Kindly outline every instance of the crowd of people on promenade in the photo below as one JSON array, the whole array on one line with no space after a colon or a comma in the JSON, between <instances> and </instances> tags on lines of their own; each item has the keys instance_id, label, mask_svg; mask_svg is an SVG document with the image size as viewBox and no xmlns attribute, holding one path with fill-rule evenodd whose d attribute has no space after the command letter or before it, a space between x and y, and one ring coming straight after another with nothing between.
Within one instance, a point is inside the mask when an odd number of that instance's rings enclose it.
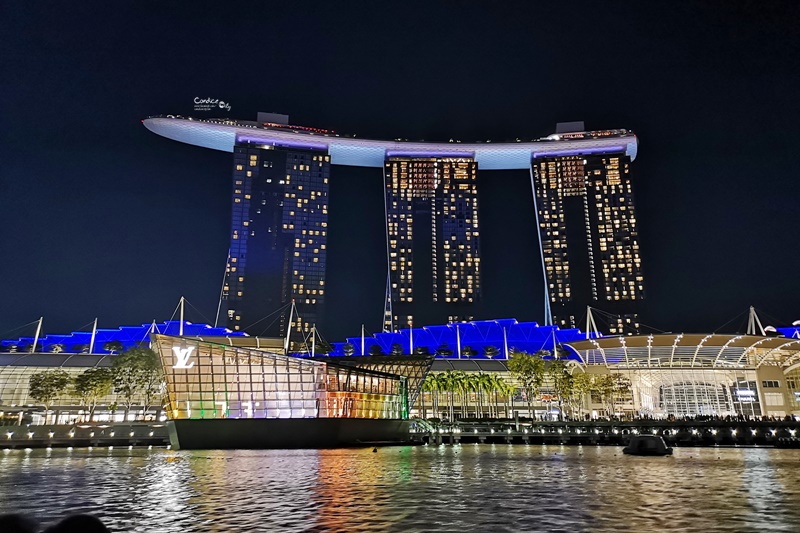
<instances>
[{"instance_id":1,"label":"crowd of people on promenade","mask_svg":"<svg viewBox=\"0 0 800 533\"><path fill-rule=\"evenodd\" d=\"M525 422L530 421L546 423L551 422L641 422L675 423L698 422L742 423L775 422L796 422L800 421L796 415L787 415L783 418L772 416L751 416L743 414L721 416L717 415L710 415L676 416L671 414L664 417L655 417L647 414L632 416L609 416L593 417L587 415L583 417L566 416L560 417L545 414L536 416L532 418L520 416L519 420ZM448 420L446 416L441 419L441 423L448 424ZM466 421L466 419L457 419L457 421ZM468 421L473 422L475 418ZM437 419L430 419L436 422Z\"/></svg>"}]
</instances>

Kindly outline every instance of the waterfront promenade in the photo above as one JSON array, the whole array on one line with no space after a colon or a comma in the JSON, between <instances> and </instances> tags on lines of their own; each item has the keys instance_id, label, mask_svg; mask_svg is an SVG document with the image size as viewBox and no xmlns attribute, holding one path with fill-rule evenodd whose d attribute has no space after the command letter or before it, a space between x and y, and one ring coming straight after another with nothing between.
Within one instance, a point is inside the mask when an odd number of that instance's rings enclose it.
<instances>
[{"instance_id":1,"label":"waterfront promenade","mask_svg":"<svg viewBox=\"0 0 800 533\"><path fill-rule=\"evenodd\" d=\"M416 441L433 444L485 443L587 445L626 445L632 435L641 434L661 435L670 446L753 446L800 447L800 422L793 420L770 421L752 420L745 421L720 419L701 420L569 421L480 420L461 420L454 424L431 425L425 422L419 424L415 435Z\"/></svg>"},{"instance_id":2,"label":"waterfront promenade","mask_svg":"<svg viewBox=\"0 0 800 533\"><path fill-rule=\"evenodd\" d=\"M170 443L164 423L130 423L101 423L66 425L24 425L0 426L0 448L56 448L79 447L146 446L165 446Z\"/></svg>"},{"instance_id":3,"label":"waterfront promenade","mask_svg":"<svg viewBox=\"0 0 800 533\"><path fill-rule=\"evenodd\" d=\"M661 435L670 446L745 446L800 447L800 421L789 420L773 421L696 420L574 421L535 421L507 419L479 419L475 420L460 420L453 424L432 424L427 421L418 421L411 437L412 442L419 444L504 444L604 445L625 446L632 435L641 434ZM164 423L101 423L68 425L0 426L0 448L62 448L71 447L168 446L170 441Z\"/></svg>"}]
</instances>

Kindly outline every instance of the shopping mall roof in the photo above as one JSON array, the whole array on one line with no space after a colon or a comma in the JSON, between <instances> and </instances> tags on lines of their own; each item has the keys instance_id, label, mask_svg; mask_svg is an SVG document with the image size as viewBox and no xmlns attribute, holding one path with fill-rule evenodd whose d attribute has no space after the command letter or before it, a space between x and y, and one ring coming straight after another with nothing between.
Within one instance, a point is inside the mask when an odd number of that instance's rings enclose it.
<instances>
[{"instance_id":1,"label":"shopping mall roof","mask_svg":"<svg viewBox=\"0 0 800 533\"><path fill-rule=\"evenodd\" d=\"M325 150L330 154L332 164L371 167L383 167L385 159L393 156L416 157L474 157L481 169L493 170L504 169L530 169L532 158L554 156L583 155L602 153L623 153L635 159L639 142L634 134L626 130L610 130L599 132L579 132L526 142L492 142L474 143L363 139L305 127L222 119L200 119L189 117L167 115L150 117L142 121L145 127L158 135L181 142L212 149L231 152L237 142L249 142L262 145Z\"/></svg>"},{"instance_id":2,"label":"shopping mall roof","mask_svg":"<svg viewBox=\"0 0 800 533\"><path fill-rule=\"evenodd\" d=\"M775 365L787 369L800 361L800 338L769 336L724 334L667 334L607 337L569 342L565 345L575 352L583 364L627 367L634 368L755 368L765 365Z\"/></svg>"}]
</instances>

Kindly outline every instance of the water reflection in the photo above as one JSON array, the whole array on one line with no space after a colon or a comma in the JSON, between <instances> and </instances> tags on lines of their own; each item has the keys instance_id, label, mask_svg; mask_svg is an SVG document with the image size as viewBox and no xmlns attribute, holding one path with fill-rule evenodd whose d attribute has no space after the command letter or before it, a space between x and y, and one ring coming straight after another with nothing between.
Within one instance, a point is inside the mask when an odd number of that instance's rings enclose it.
<instances>
[{"instance_id":1,"label":"water reflection","mask_svg":"<svg viewBox=\"0 0 800 533\"><path fill-rule=\"evenodd\" d=\"M119 531L387 531L618 531L622 530L695 531L791 530L800 517L800 450L678 448L672 458L623 457L619 448L469 444L461 446L392 447L378 449L267 451L180 451L132 449L18 450L0 452L0 512L27 511L48 523L73 512L93 512Z\"/></svg>"}]
</instances>

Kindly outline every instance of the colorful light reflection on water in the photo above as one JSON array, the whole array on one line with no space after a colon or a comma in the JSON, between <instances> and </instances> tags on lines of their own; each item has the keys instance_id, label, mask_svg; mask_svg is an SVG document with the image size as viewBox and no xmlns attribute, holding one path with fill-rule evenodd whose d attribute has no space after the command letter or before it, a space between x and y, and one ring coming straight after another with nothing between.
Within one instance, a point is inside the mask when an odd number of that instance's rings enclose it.
<instances>
[{"instance_id":1,"label":"colorful light reflection on water","mask_svg":"<svg viewBox=\"0 0 800 533\"><path fill-rule=\"evenodd\" d=\"M681 448L670 458L623 457L619 448L504 445L466 445L462 446L386 447L373 454L372 449L269 451L180 451L135 449L7 450L0 452L0 512L24 512L48 523L69 513L88 512L97 515L115 531L480 531L624 531L634 527L642 531L743 531L747 530L792 531L800 518L800 450Z\"/></svg>"}]
</instances>

